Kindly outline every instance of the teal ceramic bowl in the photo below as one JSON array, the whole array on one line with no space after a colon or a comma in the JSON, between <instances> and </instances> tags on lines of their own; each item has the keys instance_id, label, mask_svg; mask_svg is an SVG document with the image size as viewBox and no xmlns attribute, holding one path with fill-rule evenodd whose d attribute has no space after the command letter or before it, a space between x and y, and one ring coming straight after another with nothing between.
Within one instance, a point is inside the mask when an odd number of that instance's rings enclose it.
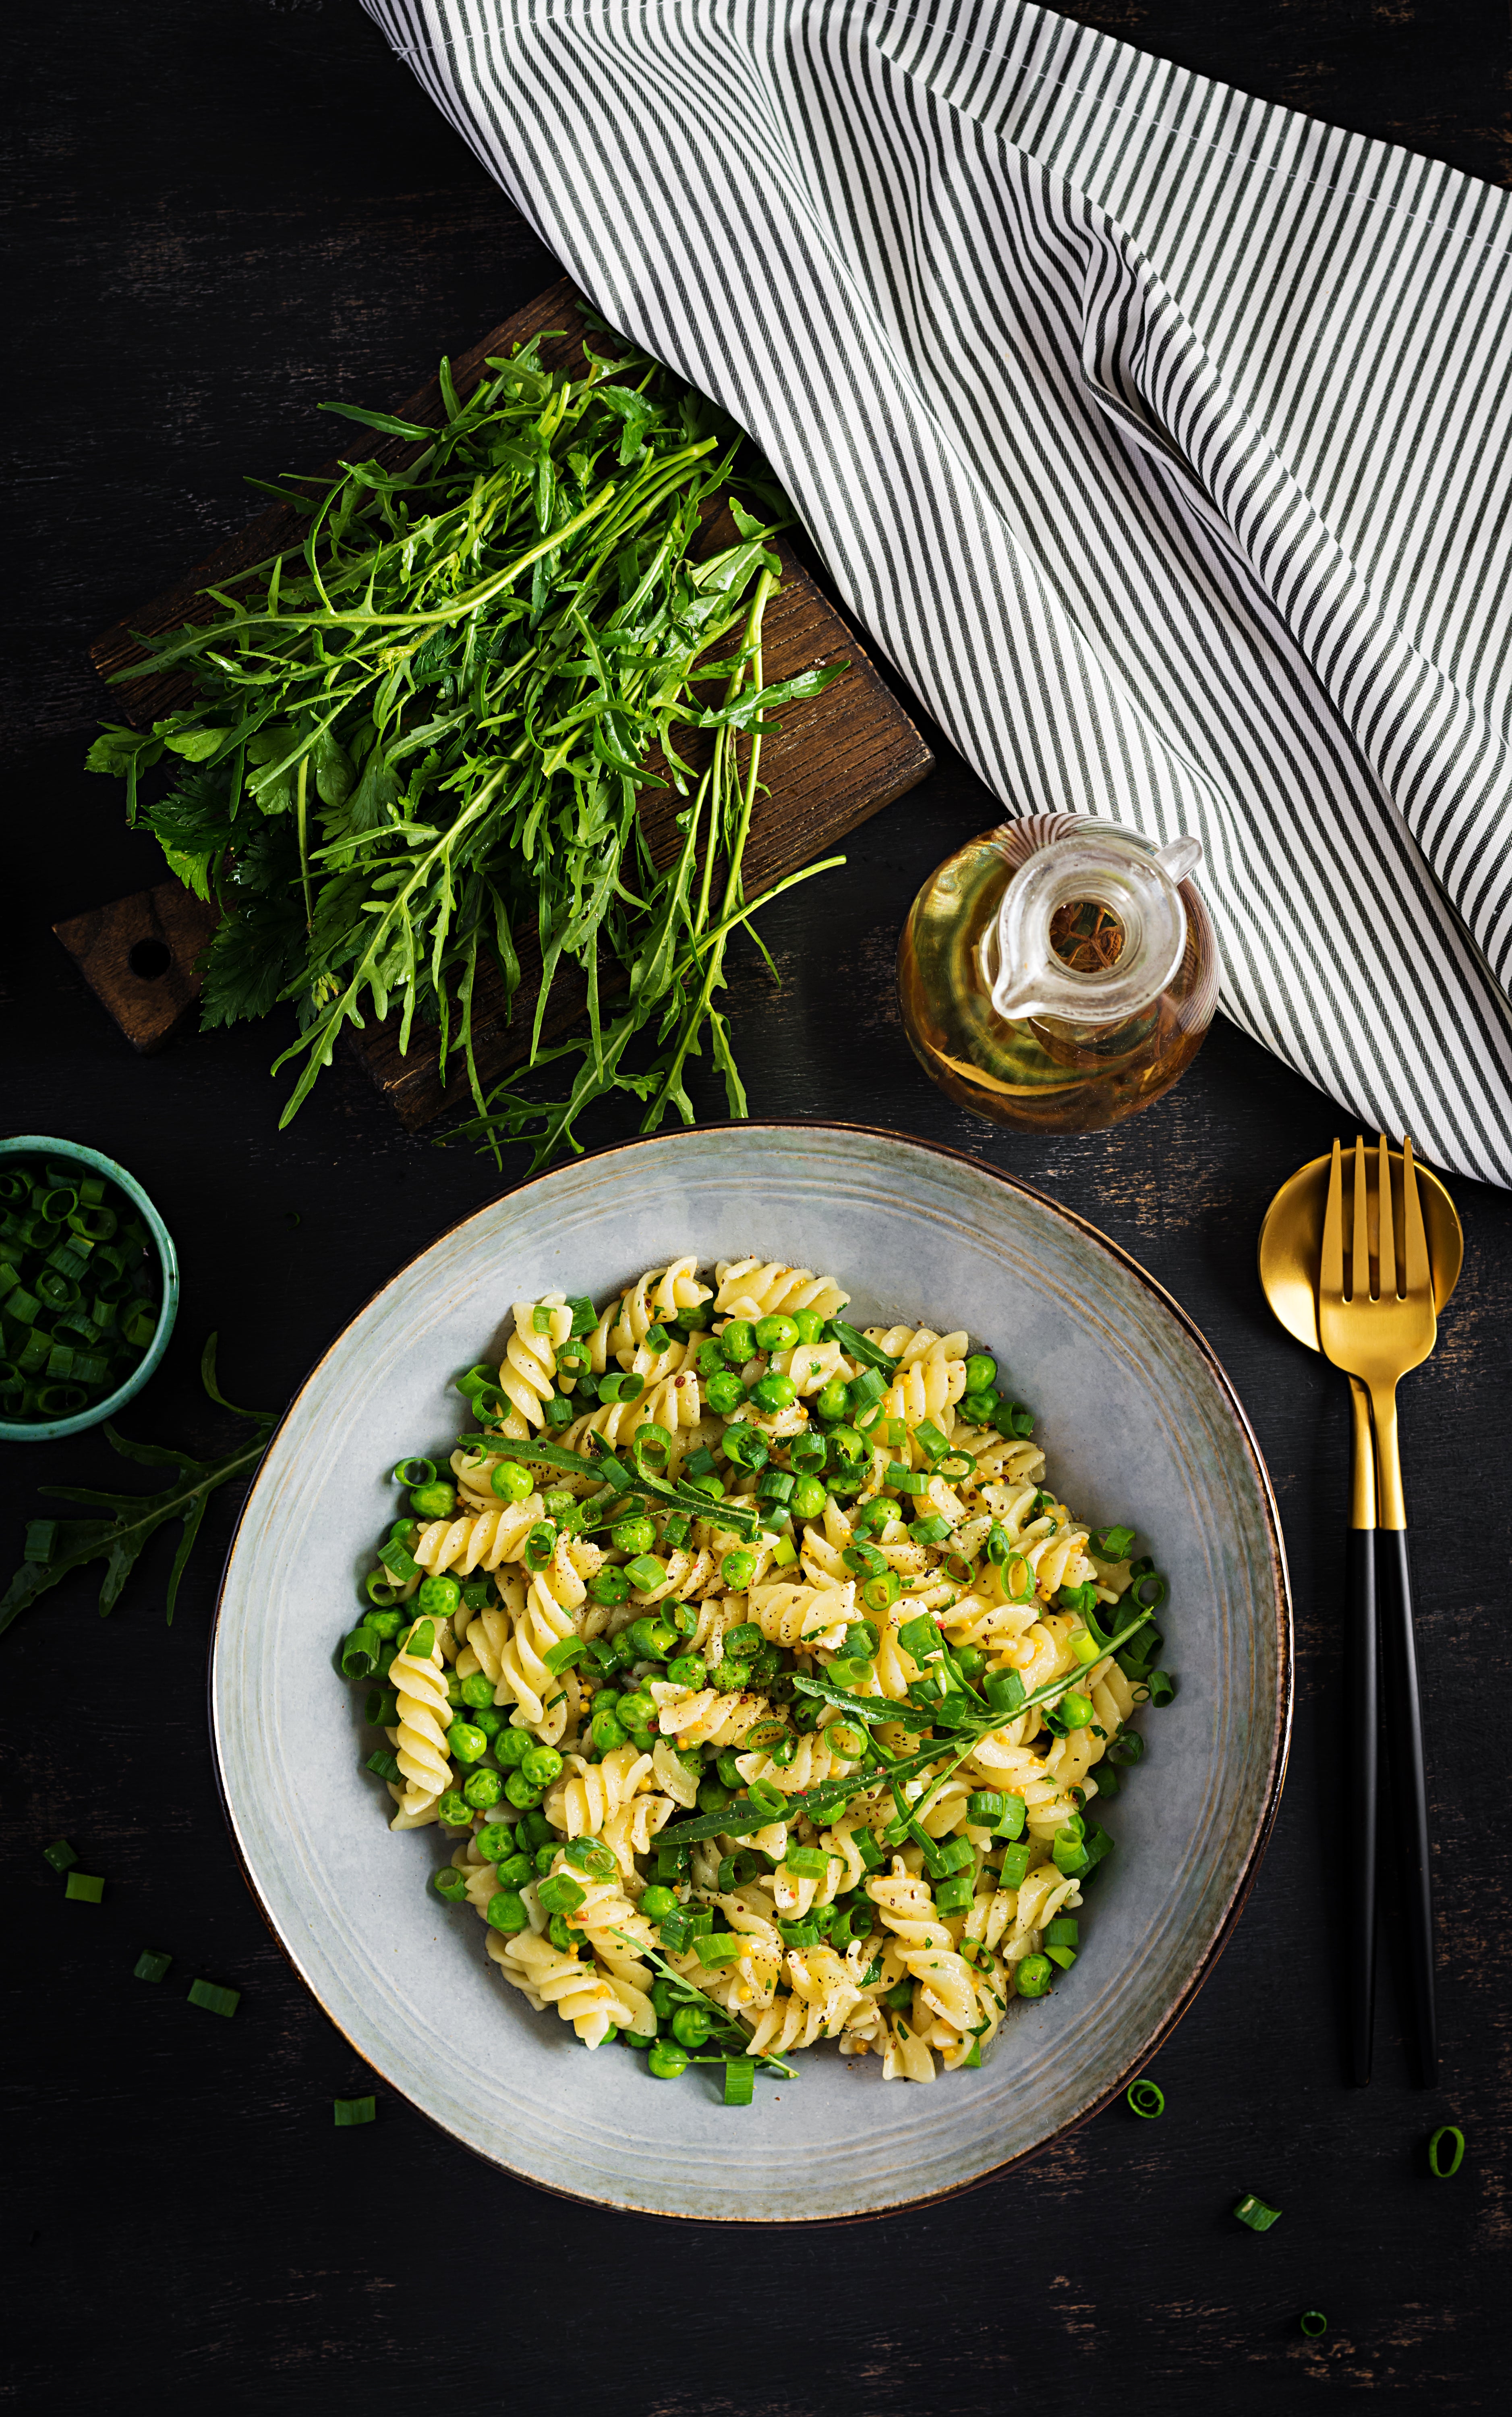
<instances>
[{"instance_id":1,"label":"teal ceramic bowl","mask_svg":"<svg viewBox=\"0 0 1512 2417\"><path fill-rule=\"evenodd\" d=\"M68 1163L103 1177L119 1188L138 1208L152 1237L158 1255L159 1278L159 1313L151 1344L127 1379L106 1397L73 1414L50 1421L14 1421L0 1417L0 1441L58 1440L114 1417L136 1396L160 1363L174 1325L178 1304L178 1267L174 1241L151 1199L130 1174L105 1155L78 1144L55 1137L30 1134L0 1139L0 1165L16 1159L43 1158Z\"/></svg>"}]
</instances>

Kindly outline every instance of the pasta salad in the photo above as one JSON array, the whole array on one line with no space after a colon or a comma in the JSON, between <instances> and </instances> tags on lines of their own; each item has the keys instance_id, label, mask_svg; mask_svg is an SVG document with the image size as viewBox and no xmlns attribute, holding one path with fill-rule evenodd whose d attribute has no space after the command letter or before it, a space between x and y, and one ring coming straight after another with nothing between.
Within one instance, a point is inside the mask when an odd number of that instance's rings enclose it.
<instances>
[{"instance_id":1,"label":"pasta salad","mask_svg":"<svg viewBox=\"0 0 1512 2417\"><path fill-rule=\"evenodd\" d=\"M708 1284L690 1255L647 1272L603 1306L557 1292L517 1303L504 1358L458 1380L472 1416L445 1472L419 1457L393 1471L409 1503L379 1547L362 1619L340 1649L343 1672L367 1686L366 1718L385 1735L366 1767L387 1784L393 1830L435 1827L451 1847L432 1886L483 1920L489 1957L538 2013L553 2007L590 2050L615 2041L648 2051L651 2075L672 2080L695 2062L722 2066L726 2103L749 2104L756 2074L824 2039L914 2083L981 2062L1015 1999L1042 1998L1077 1958L1083 1892L1113 1843L1091 1811L1144 1752L1134 1710L1171 1699L1152 1619L1167 1589L1127 1526L1091 1530L1050 1490L1031 1413L1002 1390L999 1364L961 1331L847 1323L848 1294L831 1278L752 1257L718 1265Z\"/></svg>"}]
</instances>

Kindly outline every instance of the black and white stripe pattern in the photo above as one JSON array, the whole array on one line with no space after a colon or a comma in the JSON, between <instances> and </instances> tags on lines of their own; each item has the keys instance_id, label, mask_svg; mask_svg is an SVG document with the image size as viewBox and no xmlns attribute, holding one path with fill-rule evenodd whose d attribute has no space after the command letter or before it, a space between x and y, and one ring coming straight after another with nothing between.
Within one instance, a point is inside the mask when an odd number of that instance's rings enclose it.
<instances>
[{"instance_id":1,"label":"black and white stripe pattern","mask_svg":"<svg viewBox=\"0 0 1512 2417\"><path fill-rule=\"evenodd\" d=\"M606 316L723 403L764 448L854 610L1009 811L1096 810L1162 840L1195 829L1224 958L1223 1006L1241 1026L1370 1126L1406 1132L1443 1166L1512 1185L1512 798L1507 761L1512 525L1512 196L1432 162L1209 83L1039 8L990 0L363 0L400 54Z\"/></svg>"}]
</instances>

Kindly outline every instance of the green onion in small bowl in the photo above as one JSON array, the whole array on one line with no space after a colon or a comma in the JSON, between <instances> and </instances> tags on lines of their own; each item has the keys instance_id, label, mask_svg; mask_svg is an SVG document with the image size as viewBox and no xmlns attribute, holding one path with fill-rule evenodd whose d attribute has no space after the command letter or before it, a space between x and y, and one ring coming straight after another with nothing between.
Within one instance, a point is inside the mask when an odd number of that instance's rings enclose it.
<instances>
[{"instance_id":1,"label":"green onion in small bowl","mask_svg":"<svg viewBox=\"0 0 1512 2417\"><path fill-rule=\"evenodd\" d=\"M135 1396L159 1363L173 1330L178 1304L178 1269L174 1242L153 1204L135 1178L106 1156L72 1142L35 1134L0 1139L0 1440L53 1440L113 1418Z\"/></svg>"}]
</instances>

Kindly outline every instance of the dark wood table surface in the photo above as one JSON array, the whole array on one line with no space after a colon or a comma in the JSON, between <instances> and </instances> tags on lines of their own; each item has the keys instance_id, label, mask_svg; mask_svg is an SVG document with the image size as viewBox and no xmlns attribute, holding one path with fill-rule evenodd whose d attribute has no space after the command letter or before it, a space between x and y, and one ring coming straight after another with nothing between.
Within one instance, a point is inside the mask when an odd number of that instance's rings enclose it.
<instances>
[{"instance_id":1,"label":"dark wood table surface","mask_svg":"<svg viewBox=\"0 0 1512 2417\"><path fill-rule=\"evenodd\" d=\"M1348 1433L1345 1387L1272 1327L1255 1282L1255 1233L1276 1183L1347 1124L1323 1098L1222 1023L1176 1092L1116 1132L1040 1144L975 1123L927 1085L900 1031L892 958L905 906L935 861L995 817L991 798L941 741L939 771L852 840L849 870L784 900L765 925L784 987L740 960L737 1043L757 1112L868 1120L968 1148L1089 1216L1168 1285L1222 1354L1259 1432L1282 1505L1295 1594L1298 1697L1290 1775L1274 1838L1232 1943L1154 2067L1168 2110L1153 2124L1116 2109L965 2200L813 2237L684 2230L567 2206L491 2171L386 2090L374 2127L338 2134L330 2101L365 2088L364 2070L284 1963L242 1884L218 1805L204 1711L205 1638L232 1505L216 1508L169 1632L160 1544L103 1625L87 1578L67 1582L0 1640L8 2026L4 2055L8 2392L17 2406L242 2412L606 2405L628 2417L890 2417L1078 2407L1269 2412L1367 2392L1448 2412L1489 2407L1505 2371L1509 2014L1506 1640L1511 1422L1503 1319L1512 1202L1459 1181L1468 1259L1435 1359L1403 1391L1430 1772L1444 2066L1437 2090L1409 2086L1399 1977L1384 1969L1374 2086L1354 2093L1338 2075L1339 1937L1355 1842L1340 1791L1340 1594ZM214 1446L232 1430L199 1396L195 1363L212 1327L232 1396L277 1406L372 1288L446 1224L522 1172L409 1136L344 1056L286 1134L266 1070L282 1030L241 1027L136 1059L83 987L48 926L162 875L155 844L122 828L116 790L80 769L99 702L84 642L249 513L242 479L322 458L325 395L382 405L551 280L554 266L350 0L71 0L12 27L10 139L20 251L9 291L12 507L6 582L7 900L1 1021L5 1127L76 1136L129 1164L160 1206L182 1251L184 1303L168 1361L126 1423L138 1437ZM1504 0L1089 0L1070 12L1187 65L1504 181L1512 172L1508 24ZM1 1578L45 1482L137 1482L97 1436L5 1453ZM62 1832L109 1884L100 1908L67 1902L39 1848ZM182 1984L197 1971L244 1992L229 2024L187 2007ZM1459 2177L1429 2178L1425 2140L1444 2121L1468 2136ZM1264 2238L1228 2212L1247 2188L1285 2211ZM144 1944L179 1959L161 1988L131 1977ZM1316 2346L1296 2326L1313 2305L1330 2319Z\"/></svg>"}]
</instances>

